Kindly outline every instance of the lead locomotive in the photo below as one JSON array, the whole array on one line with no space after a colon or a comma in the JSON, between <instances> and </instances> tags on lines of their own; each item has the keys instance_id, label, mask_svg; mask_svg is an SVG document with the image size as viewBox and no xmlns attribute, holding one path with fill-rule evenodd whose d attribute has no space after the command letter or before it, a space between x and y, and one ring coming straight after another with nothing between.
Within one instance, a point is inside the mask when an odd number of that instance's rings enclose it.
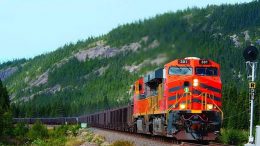
<instances>
[{"instance_id":1,"label":"lead locomotive","mask_svg":"<svg viewBox=\"0 0 260 146\"><path fill-rule=\"evenodd\" d=\"M137 132L156 135L161 135L170 137L174 137L179 140L215 140L219 132L223 118L223 112L221 111L222 103L221 101L222 97L222 85L220 77L220 65L213 61L205 59L201 59L194 57L189 57L182 59L178 59L168 63L164 67L146 75L135 82L134 87L133 102L134 100L133 113L134 125Z\"/></svg>"}]
</instances>

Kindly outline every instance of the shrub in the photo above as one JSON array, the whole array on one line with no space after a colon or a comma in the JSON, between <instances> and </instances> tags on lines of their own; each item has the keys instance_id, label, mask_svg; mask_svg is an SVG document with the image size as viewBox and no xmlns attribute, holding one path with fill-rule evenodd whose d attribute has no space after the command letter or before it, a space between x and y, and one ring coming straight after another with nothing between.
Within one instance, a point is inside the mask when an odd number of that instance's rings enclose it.
<instances>
[{"instance_id":1,"label":"shrub","mask_svg":"<svg viewBox=\"0 0 260 146\"><path fill-rule=\"evenodd\" d=\"M43 139L48 137L48 131L46 127L39 121L36 121L36 122L29 131L28 133L28 137L30 140Z\"/></svg>"},{"instance_id":2,"label":"shrub","mask_svg":"<svg viewBox=\"0 0 260 146\"><path fill-rule=\"evenodd\" d=\"M72 132L73 136L76 136L78 133L78 131L80 127L80 125L72 125L74 126L70 126L68 130Z\"/></svg>"},{"instance_id":3,"label":"shrub","mask_svg":"<svg viewBox=\"0 0 260 146\"><path fill-rule=\"evenodd\" d=\"M64 144L68 141L67 140L65 136L62 136L58 137L52 137L52 138L48 140L47 144L51 146L61 146L66 145Z\"/></svg>"},{"instance_id":4,"label":"shrub","mask_svg":"<svg viewBox=\"0 0 260 146\"><path fill-rule=\"evenodd\" d=\"M75 137L70 137L67 141L65 145L68 146L79 146L83 144L85 142L81 139L79 139Z\"/></svg>"},{"instance_id":5,"label":"shrub","mask_svg":"<svg viewBox=\"0 0 260 146\"><path fill-rule=\"evenodd\" d=\"M94 134L92 133L88 133L86 136L86 140L89 142L91 142L94 137Z\"/></svg>"},{"instance_id":6,"label":"shrub","mask_svg":"<svg viewBox=\"0 0 260 146\"><path fill-rule=\"evenodd\" d=\"M220 139L223 143L227 144L236 145L240 145L244 143L246 143L248 135L247 132L246 132L242 130L229 129L227 130L221 130L221 134Z\"/></svg>"},{"instance_id":7,"label":"shrub","mask_svg":"<svg viewBox=\"0 0 260 146\"><path fill-rule=\"evenodd\" d=\"M1 128L0 132L2 135L7 136L13 135L12 131L13 132L12 128L13 129L12 119L12 115L11 111L6 111L8 112L4 112L2 115L0 114L1 119L0 124L1 127L0 130Z\"/></svg>"},{"instance_id":8,"label":"shrub","mask_svg":"<svg viewBox=\"0 0 260 146\"><path fill-rule=\"evenodd\" d=\"M94 135L93 139L90 141L99 145L101 145L105 140L103 139L105 138L99 135Z\"/></svg>"},{"instance_id":9,"label":"shrub","mask_svg":"<svg viewBox=\"0 0 260 146\"><path fill-rule=\"evenodd\" d=\"M53 137L57 137L66 136L66 133L69 128L67 125L60 125L62 126L56 127L54 128L52 132L52 135Z\"/></svg>"},{"instance_id":10,"label":"shrub","mask_svg":"<svg viewBox=\"0 0 260 146\"><path fill-rule=\"evenodd\" d=\"M19 140L23 140L27 137L25 137L27 134L29 130L29 126L22 122L20 123L19 123L15 126L14 130L14 134Z\"/></svg>"},{"instance_id":11,"label":"shrub","mask_svg":"<svg viewBox=\"0 0 260 146\"><path fill-rule=\"evenodd\" d=\"M133 142L121 140L117 141L115 141L115 142L110 145L112 146L134 146Z\"/></svg>"},{"instance_id":12,"label":"shrub","mask_svg":"<svg viewBox=\"0 0 260 146\"><path fill-rule=\"evenodd\" d=\"M23 122L19 123L17 123L16 127L15 125L14 134L16 136L22 136L23 135L24 136L29 130L29 126L27 125Z\"/></svg>"},{"instance_id":13,"label":"shrub","mask_svg":"<svg viewBox=\"0 0 260 146\"><path fill-rule=\"evenodd\" d=\"M43 140L39 139L35 139L31 144L33 146L48 146L48 144Z\"/></svg>"}]
</instances>

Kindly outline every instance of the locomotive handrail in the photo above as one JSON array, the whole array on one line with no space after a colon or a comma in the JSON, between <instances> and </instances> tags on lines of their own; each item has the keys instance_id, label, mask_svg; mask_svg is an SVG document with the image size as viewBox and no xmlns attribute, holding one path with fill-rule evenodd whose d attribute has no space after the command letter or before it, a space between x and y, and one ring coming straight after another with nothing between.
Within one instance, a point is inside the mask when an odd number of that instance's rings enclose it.
<instances>
[{"instance_id":1,"label":"locomotive handrail","mask_svg":"<svg viewBox=\"0 0 260 146\"><path fill-rule=\"evenodd\" d=\"M184 94L188 94L188 95L190 99L190 104L191 104L191 97L192 93L190 92L186 92L188 93L183 93L181 97L178 99L178 96L176 92L176 97L177 101L169 108L168 107L167 113L174 108L175 108L176 104L178 104L184 95ZM185 107L187 107L187 98L188 98L186 95L186 106ZM190 105L190 109L191 109L191 105ZM187 109L188 108L186 108L186 109Z\"/></svg>"},{"instance_id":2,"label":"locomotive handrail","mask_svg":"<svg viewBox=\"0 0 260 146\"><path fill-rule=\"evenodd\" d=\"M202 94L202 100L201 104L202 108L200 109L204 110L202 109L206 110L207 108L207 93L203 93L205 92L201 93L205 95L203 96ZM205 100L205 101L204 102L204 100ZM203 104L204 103L206 104Z\"/></svg>"},{"instance_id":3,"label":"locomotive handrail","mask_svg":"<svg viewBox=\"0 0 260 146\"><path fill-rule=\"evenodd\" d=\"M202 92L204 93L201 94L205 94L204 98L205 100L204 109L208 110L207 109L207 99L210 99L211 101L214 105L221 113L221 119L223 123L223 120L224 114L220 107L216 104L214 100L215 98L214 94L210 94ZM210 97L207 96L208 94L209 96ZM203 103L203 101L201 102ZM203 106L203 104L201 105ZM203 100L203 97L202 98Z\"/></svg>"},{"instance_id":4,"label":"locomotive handrail","mask_svg":"<svg viewBox=\"0 0 260 146\"><path fill-rule=\"evenodd\" d=\"M186 102L185 107L185 109L191 109L191 94L192 96L191 92L187 92L189 93L184 93L183 94L184 97L184 94L189 94L186 96L185 96L186 100L185 104ZM188 106L188 97L189 95L189 108L187 108Z\"/></svg>"},{"instance_id":5,"label":"locomotive handrail","mask_svg":"<svg viewBox=\"0 0 260 146\"><path fill-rule=\"evenodd\" d=\"M179 103L181 98L178 99L178 96L176 92L176 100L177 100L173 105L172 104L170 108L168 108L167 113L171 110L172 110L173 106L174 108L176 104Z\"/></svg>"},{"instance_id":6,"label":"locomotive handrail","mask_svg":"<svg viewBox=\"0 0 260 146\"><path fill-rule=\"evenodd\" d=\"M197 97L202 97L202 110L205 109L203 110L207 110L207 99L209 98L218 110L219 110L221 114L222 121L223 123L223 119L224 115L223 112L219 106L214 102L214 94L210 94L206 93L207 92L201 92L201 94L196 96L194 95L192 96ZM177 101L167 109L166 116L168 117L170 110L171 110L176 107L176 106L181 100L184 95L184 94L188 94L189 98L190 96L190 101L191 101L191 97L192 93L190 92L186 92L188 93L183 93L181 97L178 100L178 96L176 92L176 99ZM186 95L186 100L185 104L186 104L185 108L187 109L187 98L188 98ZM190 103L190 110L191 108L191 102ZM205 99L205 104L203 104L204 102ZM209 94L209 97L208 96Z\"/></svg>"},{"instance_id":7,"label":"locomotive handrail","mask_svg":"<svg viewBox=\"0 0 260 146\"><path fill-rule=\"evenodd\" d=\"M153 109L152 113L153 111L153 115L154 113L155 108L159 105L157 103L150 109Z\"/></svg>"},{"instance_id":8,"label":"locomotive handrail","mask_svg":"<svg viewBox=\"0 0 260 146\"><path fill-rule=\"evenodd\" d=\"M221 113L221 117L222 119L221 118L222 122L223 123L224 114L220 107L214 102L214 99L213 101L214 97L214 94L211 95L213 95L213 99L211 97L210 99L212 102L217 108Z\"/></svg>"},{"instance_id":9,"label":"locomotive handrail","mask_svg":"<svg viewBox=\"0 0 260 146\"><path fill-rule=\"evenodd\" d=\"M191 101L191 97L192 93L190 92L186 92L188 93L183 93L181 97L178 99L178 95L176 92L176 100L177 100L171 107L167 109L166 116L167 118L169 115L169 111L173 109L174 107L175 109L175 107L180 101L184 95L185 94L189 94L190 95L189 98L190 96L190 101ZM186 98L186 106L184 107L187 107L187 95ZM166 119L166 125L168 121ZM191 102L189 103L191 104ZM191 109L191 105L190 106Z\"/></svg>"}]
</instances>

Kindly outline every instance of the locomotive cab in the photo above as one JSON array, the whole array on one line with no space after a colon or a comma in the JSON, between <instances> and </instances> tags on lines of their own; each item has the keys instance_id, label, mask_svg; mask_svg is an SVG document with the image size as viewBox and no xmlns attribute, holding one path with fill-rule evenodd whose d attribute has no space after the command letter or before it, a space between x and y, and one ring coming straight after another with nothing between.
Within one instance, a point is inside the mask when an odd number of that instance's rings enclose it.
<instances>
[{"instance_id":1,"label":"locomotive cab","mask_svg":"<svg viewBox=\"0 0 260 146\"><path fill-rule=\"evenodd\" d=\"M218 107L221 107L221 91L222 85L220 77L219 65L214 62L210 60L201 59L192 57L173 61L165 65L166 74L165 85L166 85L165 92L169 99L168 102L168 106L172 106L172 105L176 104L176 99L178 99L179 104L172 107L172 109L186 110L190 110L191 113L200 113L206 110L214 110ZM202 98L202 96L206 96L210 97L208 100L206 97ZM186 98L179 99L184 96ZM202 103L203 101L203 107Z\"/></svg>"}]
</instances>

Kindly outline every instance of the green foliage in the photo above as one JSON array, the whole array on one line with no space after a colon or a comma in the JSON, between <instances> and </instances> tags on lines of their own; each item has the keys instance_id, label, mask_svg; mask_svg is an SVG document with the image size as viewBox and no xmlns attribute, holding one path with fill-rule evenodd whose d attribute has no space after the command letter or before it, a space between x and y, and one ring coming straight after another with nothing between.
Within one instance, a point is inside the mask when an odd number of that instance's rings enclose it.
<instances>
[{"instance_id":1,"label":"green foliage","mask_svg":"<svg viewBox=\"0 0 260 146\"><path fill-rule=\"evenodd\" d=\"M134 143L129 141L128 141L118 140L120 141L116 141L109 146L134 146Z\"/></svg>"},{"instance_id":2,"label":"green foliage","mask_svg":"<svg viewBox=\"0 0 260 146\"><path fill-rule=\"evenodd\" d=\"M6 136L10 136L13 135L13 130L12 132L13 126L13 117L11 111L7 111L9 112L6 112L2 115L1 120L1 126L3 126L2 134Z\"/></svg>"},{"instance_id":3,"label":"green foliage","mask_svg":"<svg viewBox=\"0 0 260 146\"><path fill-rule=\"evenodd\" d=\"M1 80L0 81L0 136L3 136L12 135L12 126L13 128L12 121L12 114L9 108L10 107L10 103L8 93L6 87L4 87Z\"/></svg>"},{"instance_id":4,"label":"green foliage","mask_svg":"<svg viewBox=\"0 0 260 146\"><path fill-rule=\"evenodd\" d=\"M80 127L80 125L74 125L70 126L68 130L72 132L73 136L76 136L78 133L78 131Z\"/></svg>"},{"instance_id":5,"label":"green foliage","mask_svg":"<svg viewBox=\"0 0 260 146\"><path fill-rule=\"evenodd\" d=\"M31 143L32 146L65 146L65 144L67 140L64 136L59 136L61 137L57 137L48 139L39 139L39 138L35 140L34 139Z\"/></svg>"},{"instance_id":6,"label":"green foliage","mask_svg":"<svg viewBox=\"0 0 260 146\"><path fill-rule=\"evenodd\" d=\"M66 133L69 129L70 128L66 125L60 125L62 126L55 127L53 130L51 135L53 136L51 137L57 137L66 136Z\"/></svg>"},{"instance_id":7,"label":"green foliage","mask_svg":"<svg viewBox=\"0 0 260 146\"><path fill-rule=\"evenodd\" d=\"M57 137L49 139L47 145L50 146L48 145L55 146L61 146L65 145L65 144L67 140L65 136L59 136L61 137Z\"/></svg>"},{"instance_id":8,"label":"green foliage","mask_svg":"<svg viewBox=\"0 0 260 146\"><path fill-rule=\"evenodd\" d=\"M6 112L8 111L10 106L10 102L7 89L5 88L7 87L4 87L1 80L0 81L0 108L2 112Z\"/></svg>"},{"instance_id":9,"label":"green foliage","mask_svg":"<svg viewBox=\"0 0 260 146\"><path fill-rule=\"evenodd\" d=\"M237 145L241 145L247 142L248 137L248 133L247 132L242 130L229 129L227 130L222 130L221 132L221 136L220 138L221 142L225 143L226 144Z\"/></svg>"},{"instance_id":10,"label":"green foliage","mask_svg":"<svg viewBox=\"0 0 260 146\"><path fill-rule=\"evenodd\" d=\"M14 134L16 137L17 138L22 141L23 141L27 138L25 137L29 131L29 125L26 124L22 122L21 123L17 123L14 129Z\"/></svg>"},{"instance_id":11,"label":"green foliage","mask_svg":"<svg viewBox=\"0 0 260 146\"><path fill-rule=\"evenodd\" d=\"M91 142L94 137L94 134L90 132L88 134L87 132L86 139L88 142Z\"/></svg>"},{"instance_id":12,"label":"green foliage","mask_svg":"<svg viewBox=\"0 0 260 146\"><path fill-rule=\"evenodd\" d=\"M99 135L94 135L93 140L92 138L91 142L96 144L100 146L103 142L104 144L104 137L103 137Z\"/></svg>"},{"instance_id":13,"label":"green foliage","mask_svg":"<svg viewBox=\"0 0 260 146\"><path fill-rule=\"evenodd\" d=\"M16 66L22 64L26 62L26 59L16 59L12 61L3 62L5 63L0 64L0 68L4 68Z\"/></svg>"},{"instance_id":14,"label":"green foliage","mask_svg":"<svg viewBox=\"0 0 260 146\"><path fill-rule=\"evenodd\" d=\"M34 140L33 141L31 144L33 146L48 146L48 145L45 140L39 139L38 138Z\"/></svg>"},{"instance_id":15,"label":"green foliage","mask_svg":"<svg viewBox=\"0 0 260 146\"><path fill-rule=\"evenodd\" d=\"M78 125L63 125L56 127L53 129L47 130L46 126L44 125L39 121L38 121L30 128L28 127L30 126L23 123L17 123L11 132L13 133L13 135L9 135L5 137L1 137L1 140L0 145L28 145L43 146L56 145L58 146L67 145L67 142L69 143L68 145L72 145L80 143L84 142L83 141L82 137L77 137L79 132L80 126ZM97 142L99 142L99 139L96 139Z\"/></svg>"},{"instance_id":16,"label":"green foliage","mask_svg":"<svg viewBox=\"0 0 260 146\"><path fill-rule=\"evenodd\" d=\"M43 139L48 137L48 131L46 127L46 126L43 125L40 121L36 121L35 123L29 131L28 134L28 138L31 140Z\"/></svg>"}]
</instances>

